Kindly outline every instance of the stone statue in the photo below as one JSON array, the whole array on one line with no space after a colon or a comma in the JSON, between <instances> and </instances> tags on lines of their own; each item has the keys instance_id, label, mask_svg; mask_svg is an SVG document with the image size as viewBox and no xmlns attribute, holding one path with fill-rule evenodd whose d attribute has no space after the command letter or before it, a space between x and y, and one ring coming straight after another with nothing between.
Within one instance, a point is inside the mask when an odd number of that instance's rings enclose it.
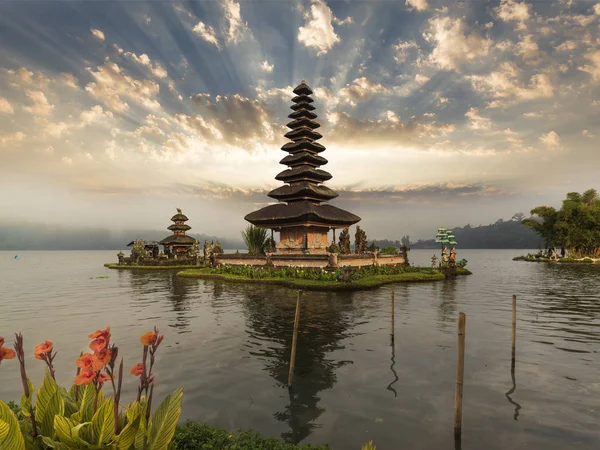
<instances>
[{"instance_id":1,"label":"stone statue","mask_svg":"<svg viewBox=\"0 0 600 450\"><path fill-rule=\"evenodd\" d=\"M118 258L118 262L120 265L123 264L124 260L124 255L122 251L121 251L117 254Z\"/></svg>"},{"instance_id":2,"label":"stone statue","mask_svg":"<svg viewBox=\"0 0 600 450\"><path fill-rule=\"evenodd\" d=\"M442 254L442 265L445 266L448 264L448 254L447 247L443 247Z\"/></svg>"},{"instance_id":3,"label":"stone statue","mask_svg":"<svg viewBox=\"0 0 600 450\"><path fill-rule=\"evenodd\" d=\"M549 259L552 261L558 261L558 255L555 248L553 246L549 251Z\"/></svg>"},{"instance_id":4,"label":"stone statue","mask_svg":"<svg viewBox=\"0 0 600 450\"><path fill-rule=\"evenodd\" d=\"M193 260L195 264L198 264L199 252L199 241L195 240L194 244L192 246L189 251L189 257Z\"/></svg>"},{"instance_id":5,"label":"stone statue","mask_svg":"<svg viewBox=\"0 0 600 450\"><path fill-rule=\"evenodd\" d=\"M131 259L134 264L138 264L140 259L144 257L146 252L145 249L145 245L143 240L139 239L134 241L134 245L132 246L131 255Z\"/></svg>"},{"instance_id":6,"label":"stone statue","mask_svg":"<svg viewBox=\"0 0 600 450\"><path fill-rule=\"evenodd\" d=\"M438 259L436 255L434 254L431 259L432 263L432 269L438 268L437 267L437 263Z\"/></svg>"},{"instance_id":7,"label":"stone statue","mask_svg":"<svg viewBox=\"0 0 600 450\"><path fill-rule=\"evenodd\" d=\"M358 254L362 254L367 252L367 237L365 232L359 227L361 226L357 226L356 232L355 235L355 253Z\"/></svg>"},{"instance_id":8,"label":"stone statue","mask_svg":"<svg viewBox=\"0 0 600 450\"><path fill-rule=\"evenodd\" d=\"M449 260L450 265L455 265L456 263L456 251L454 246L451 248Z\"/></svg>"}]
</instances>

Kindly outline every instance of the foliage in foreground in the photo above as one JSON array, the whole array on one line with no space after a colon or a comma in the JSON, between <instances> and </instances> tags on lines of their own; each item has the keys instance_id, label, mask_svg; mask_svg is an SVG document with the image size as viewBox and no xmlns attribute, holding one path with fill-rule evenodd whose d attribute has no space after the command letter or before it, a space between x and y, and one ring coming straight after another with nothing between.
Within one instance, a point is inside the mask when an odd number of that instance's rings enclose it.
<instances>
[{"instance_id":1,"label":"foliage in foreground","mask_svg":"<svg viewBox=\"0 0 600 450\"><path fill-rule=\"evenodd\" d=\"M54 449L61 450L82 449L99 450L108 449L165 450L173 448L171 442L180 416L183 387L167 396L152 416L151 411L154 386L154 376L152 372L156 352L163 339L156 328L139 338L143 346L142 361L131 368L130 373L140 377L137 399L122 410L120 401L123 372L123 358L118 366L118 377L114 376L119 347L110 344L110 327L89 335L91 353L83 353L75 362L77 369L74 383L68 391L56 383L53 364L56 354L52 342L47 341L35 346L34 357L46 363L47 369L34 401L34 386L26 375L23 336L19 333L15 335L14 351L3 346L4 338L0 337L0 361L18 358L23 386L23 393L20 404L0 402L0 450L37 450ZM109 380L113 389L113 396L105 398L102 387Z\"/></svg>"},{"instance_id":2,"label":"foliage in foreground","mask_svg":"<svg viewBox=\"0 0 600 450\"><path fill-rule=\"evenodd\" d=\"M559 211L547 206L540 206L531 210L532 216L538 216L522 220L524 225L531 228L544 238L548 247L555 246L569 251L569 255L576 258L589 257L600 257L600 197L595 189L590 189L581 194L574 192L568 193Z\"/></svg>"},{"instance_id":3,"label":"foliage in foreground","mask_svg":"<svg viewBox=\"0 0 600 450\"><path fill-rule=\"evenodd\" d=\"M241 232L243 240L248 250L249 254L256 256L263 255L265 246L267 242L267 230L262 228L257 227L253 225L248 225L246 229Z\"/></svg>"},{"instance_id":4,"label":"foliage in foreground","mask_svg":"<svg viewBox=\"0 0 600 450\"><path fill-rule=\"evenodd\" d=\"M253 431L238 431L231 433L225 430L202 423L189 421L182 425L178 426L173 439L173 444L177 450L265 450L322 450L329 449L328 445L320 446L314 446L309 444L303 445L297 445L281 441L281 439L265 437Z\"/></svg>"}]
</instances>

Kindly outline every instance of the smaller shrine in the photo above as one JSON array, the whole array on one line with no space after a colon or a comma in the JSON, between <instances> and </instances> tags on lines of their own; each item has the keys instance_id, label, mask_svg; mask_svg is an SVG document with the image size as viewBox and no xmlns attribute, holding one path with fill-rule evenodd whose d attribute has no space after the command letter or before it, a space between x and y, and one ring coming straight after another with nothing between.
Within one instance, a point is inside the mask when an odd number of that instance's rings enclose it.
<instances>
[{"instance_id":1,"label":"smaller shrine","mask_svg":"<svg viewBox=\"0 0 600 450\"><path fill-rule=\"evenodd\" d=\"M174 233L159 242L164 247L164 253L169 258L177 258L175 259L187 258L189 251L197 240L185 234L192 228L184 222L189 221L188 217L183 214L181 209L177 207L177 214L170 219L174 223L167 228Z\"/></svg>"}]
</instances>

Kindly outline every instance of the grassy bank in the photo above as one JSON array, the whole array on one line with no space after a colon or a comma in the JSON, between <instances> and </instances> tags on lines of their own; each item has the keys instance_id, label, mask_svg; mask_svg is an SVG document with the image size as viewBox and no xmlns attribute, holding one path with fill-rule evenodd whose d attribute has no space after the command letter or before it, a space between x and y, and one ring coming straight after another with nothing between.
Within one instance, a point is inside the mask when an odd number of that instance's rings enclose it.
<instances>
[{"instance_id":1,"label":"grassy bank","mask_svg":"<svg viewBox=\"0 0 600 450\"><path fill-rule=\"evenodd\" d=\"M567 263L582 264L589 264L600 263L600 260L589 258L576 259L574 258L560 258L557 260L553 261L548 258L542 257L538 258L531 256L519 256L514 258L513 257L513 261L539 262Z\"/></svg>"},{"instance_id":2,"label":"grassy bank","mask_svg":"<svg viewBox=\"0 0 600 450\"><path fill-rule=\"evenodd\" d=\"M196 266L184 265L162 266L153 266L131 265L121 265L114 263L105 263L104 266L105 267L113 269L126 270L181 270L190 269L190 267L198 267Z\"/></svg>"},{"instance_id":3,"label":"grassy bank","mask_svg":"<svg viewBox=\"0 0 600 450\"><path fill-rule=\"evenodd\" d=\"M428 282L444 280L445 276L439 272L426 269L421 269L424 271L414 271L385 275L386 274L366 276L354 281L346 282L340 282L333 280L316 280L297 278L266 277L260 278L252 278L243 275L220 273L214 273L213 269L205 268L198 269L188 269L177 273L177 276L190 278L213 279L224 280L234 282L272 284L307 290L322 290L335 291L372 289L387 284L405 282ZM461 275L471 274L471 272L465 269L457 269L457 273Z\"/></svg>"}]
</instances>

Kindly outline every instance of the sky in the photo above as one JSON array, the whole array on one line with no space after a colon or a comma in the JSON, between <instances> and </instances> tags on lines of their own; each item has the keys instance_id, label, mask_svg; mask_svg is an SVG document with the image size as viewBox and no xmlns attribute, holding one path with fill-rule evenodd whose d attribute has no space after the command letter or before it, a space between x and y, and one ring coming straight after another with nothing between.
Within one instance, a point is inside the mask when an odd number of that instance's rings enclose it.
<instances>
[{"instance_id":1,"label":"sky","mask_svg":"<svg viewBox=\"0 0 600 450\"><path fill-rule=\"evenodd\" d=\"M233 0L182 2L156 1L14 1L0 3L0 222L42 222L54 225L155 229L165 228L176 207L184 208L194 232L237 238L246 225L243 216L273 201L265 193L281 184L273 178L280 172L293 88L304 79L311 86L328 165L322 167L334 176L326 184L341 194L331 203L363 217L360 224L371 238L433 238L438 227L487 224L543 204L559 205L566 192L597 188L600 159L600 3L593 1L407 1Z\"/></svg>"}]
</instances>

